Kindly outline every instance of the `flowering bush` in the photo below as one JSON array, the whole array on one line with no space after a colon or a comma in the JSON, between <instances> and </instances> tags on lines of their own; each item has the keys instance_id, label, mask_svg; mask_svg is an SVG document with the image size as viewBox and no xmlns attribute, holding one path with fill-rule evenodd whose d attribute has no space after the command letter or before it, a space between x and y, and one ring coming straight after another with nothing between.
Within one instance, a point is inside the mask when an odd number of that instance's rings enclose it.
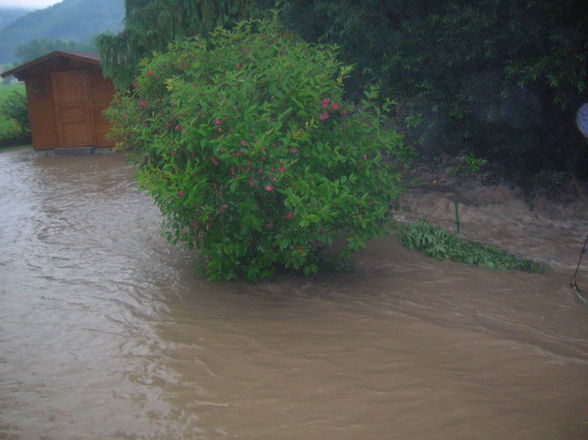
<instances>
[{"instance_id":1,"label":"flowering bush","mask_svg":"<svg viewBox=\"0 0 588 440\"><path fill-rule=\"evenodd\" d=\"M205 258L207 275L212 280L241 278L254 281L270 276L277 270L289 269L309 274L317 271L322 250L339 238L345 243L338 256L347 257L380 231L391 203L400 192L400 171L391 164L407 152L397 131L381 129L383 110L373 104L374 92L369 92L360 106L354 107L342 101L343 81L351 69L337 62L334 48L308 44L282 31L273 21L240 22L231 30L217 30L209 41L196 37L172 43L167 53L157 55L142 64L141 73L129 92L119 93L109 114L114 126L113 132L120 146L136 154L140 162L138 180L154 197L164 216L164 230L173 242L180 241L198 249Z\"/></svg>"}]
</instances>

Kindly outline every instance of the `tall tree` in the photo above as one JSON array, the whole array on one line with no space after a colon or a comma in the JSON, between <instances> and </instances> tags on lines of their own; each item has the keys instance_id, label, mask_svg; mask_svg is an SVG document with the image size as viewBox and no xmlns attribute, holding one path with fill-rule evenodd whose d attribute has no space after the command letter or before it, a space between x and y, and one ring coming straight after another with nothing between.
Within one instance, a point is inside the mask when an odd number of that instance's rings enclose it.
<instances>
[{"instance_id":1,"label":"tall tree","mask_svg":"<svg viewBox=\"0 0 588 440\"><path fill-rule=\"evenodd\" d=\"M98 39L104 73L113 79L116 87L122 89L127 88L137 74L137 67L140 60L151 55L155 51L165 51L169 42L179 38L196 34L204 35L219 26L226 27L239 20L251 17L259 11L259 4L269 4L269 1L257 0L125 0L125 29L117 35L103 35Z\"/></svg>"}]
</instances>

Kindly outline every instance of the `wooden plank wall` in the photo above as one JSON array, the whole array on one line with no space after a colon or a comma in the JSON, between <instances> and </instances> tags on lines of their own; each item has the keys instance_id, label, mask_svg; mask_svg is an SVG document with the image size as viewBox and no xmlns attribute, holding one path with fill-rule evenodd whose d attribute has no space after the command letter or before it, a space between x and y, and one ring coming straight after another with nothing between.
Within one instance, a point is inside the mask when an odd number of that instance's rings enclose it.
<instances>
[{"instance_id":1,"label":"wooden plank wall","mask_svg":"<svg viewBox=\"0 0 588 440\"><path fill-rule=\"evenodd\" d=\"M89 95L88 69L77 69L75 70L63 70L51 72L53 91L54 108L59 138L59 147L71 147L90 146L94 145L94 130Z\"/></svg>"},{"instance_id":2,"label":"wooden plank wall","mask_svg":"<svg viewBox=\"0 0 588 440\"><path fill-rule=\"evenodd\" d=\"M43 150L55 148L59 143L57 127L55 119L53 97L51 79L49 75L31 77L26 81L26 85L29 107L29 117L32 135L32 139L33 145L36 150Z\"/></svg>"},{"instance_id":3,"label":"wooden plank wall","mask_svg":"<svg viewBox=\"0 0 588 440\"><path fill-rule=\"evenodd\" d=\"M108 140L106 136L111 126L102 112L111 104L115 91L112 81L104 78L100 70L95 69L91 69L88 76L89 80L89 94L91 102L92 114L94 122L94 132L95 145L98 147L110 147L114 146L114 141Z\"/></svg>"},{"instance_id":4,"label":"wooden plank wall","mask_svg":"<svg viewBox=\"0 0 588 440\"><path fill-rule=\"evenodd\" d=\"M45 74L32 76L26 80L26 86L29 105L29 115L31 127L33 145L36 150L44 150L63 147L59 135L53 87L50 72ZM87 134L91 140L90 144L99 147L114 147L114 142L110 140L106 136L111 126L102 112L111 104L115 91L112 81L104 78L100 70L96 68L74 70L85 77L88 94L91 120L87 127L91 132ZM86 146L89 142L83 142Z\"/></svg>"}]
</instances>

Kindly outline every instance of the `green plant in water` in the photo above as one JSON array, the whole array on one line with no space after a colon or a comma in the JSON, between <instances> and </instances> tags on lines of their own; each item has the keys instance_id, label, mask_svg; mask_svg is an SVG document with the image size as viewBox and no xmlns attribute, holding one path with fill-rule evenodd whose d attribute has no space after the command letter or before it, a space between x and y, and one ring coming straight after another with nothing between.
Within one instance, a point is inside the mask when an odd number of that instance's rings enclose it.
<instances>
[{"instance_id":1,"label":"green plant in water","mask_svg":"<svg viewBox=\"0 0 588 440\"><path fill-rule=\"evenodd\" d=\"M417 250L426 255L441 260L450 260L465 263L469 265L486 267L495 270L520 270L532 272L539 272L544 270L541 266L528 260L522 259L492 247L483 245L470 241L463 241L441 228L433 225L423 220L418 222L406 225L399 225L398 239L401 244L411 250Z\"/></svg>"},{"instance_id":2,"label":"green plant in water","mask_svg":"<svg viewBox=\"0 0 588 440\"><path fill-rule=\"evenodd\" d=\"M344 242L342 256L347 257L383 230L385 215L401 190L399 167L383 158L405 157L407 152L397 131L381 129L386 112L374 103L377 91L369 90L359 108L343 102L343 82L350 69L337 61L334 48L308 44L281 29L275 22L249 21L237 23L232 30L216 30L208 41L199 37L175 41L167 53L158 54L143 63L132 91L119 93L110 114L118 144L136 155L140 164L138 175L141 185L153 195L165 218L164 228L169 239L196 248L205 259L205 270L210 280L244 279L255 282L283 269L310 274L319 271L322 253L336 238ZM336 266L345 266L337 258Z\"/></svg>"}]
</instances>

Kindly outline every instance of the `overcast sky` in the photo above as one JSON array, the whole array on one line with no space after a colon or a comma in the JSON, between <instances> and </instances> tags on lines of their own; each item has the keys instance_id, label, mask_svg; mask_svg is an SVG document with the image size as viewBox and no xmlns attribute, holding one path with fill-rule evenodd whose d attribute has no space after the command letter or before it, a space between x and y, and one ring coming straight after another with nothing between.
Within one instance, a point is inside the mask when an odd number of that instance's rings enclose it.
<instances>
[{"instance_id":1,"label":"overcast sky","mask_svg":"<svg viewBox=\"0 0 588 440\"><path fill-rule=\"evenodd\" d=\"M0 0L0 8L11 7L15 7L31 9L42 9L48 6L52 5L61 1L62 0Z\"/></svg>"}]
</instances>

